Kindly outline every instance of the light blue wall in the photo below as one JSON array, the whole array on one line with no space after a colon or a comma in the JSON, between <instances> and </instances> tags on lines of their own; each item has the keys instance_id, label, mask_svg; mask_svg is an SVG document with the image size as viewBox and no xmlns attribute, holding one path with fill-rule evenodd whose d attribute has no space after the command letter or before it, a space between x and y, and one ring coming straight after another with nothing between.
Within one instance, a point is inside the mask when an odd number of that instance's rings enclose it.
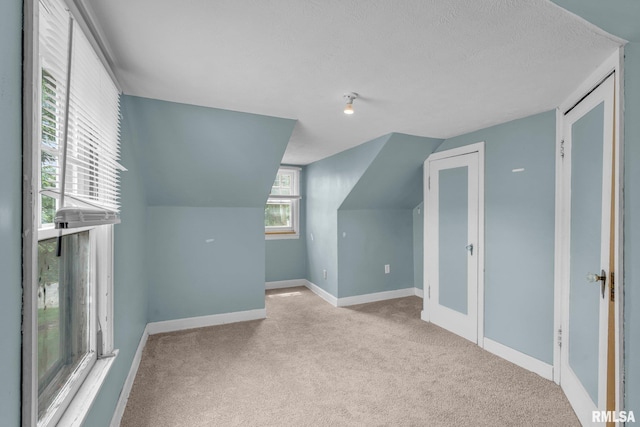
<instances>
[{"instance_id":1,"label":"light blue wall","mask_svg":"<svg viewBox=\"0 0 640 427\"><path fill-rule=\"evenodd\" d=\"M413 245L413 224L412 209L422 200L422 163L443 140L393 133L376 139L362 145L309 165L307 169L307 278L333 295L340 297L345 297L410 287L414 286ZM391 264L391 274L384 275L384 264ZM325 281L322 277L322 269L328 269L328 277Z\"/></svg>"},{"instance_id":2,"label":"light blue wall","mask_svg":"<svg viewBox=\"0 0 640 427\"><path fill-rule=\"evenodd\" d=\"M142 334L148 320L148 278L145 264L146 242L146 195L140 175L139 156L135 149L135 136L132 132L130 119L123 105L122 138L121 137L122 163L129 171L121 173L121 224L115 225L114 238L114 340L115 348L119 349L119 354L88 416L85 426L108 426L111 419L124 382L128 373Z\"/></svg>"},{"instance_id":3,"label":"light blue wall","mask_svg":"<svg viewBox=\"0 0 640 427\"><path fill-rule=\"evenodd\" d=\"M161 207L149 206L147 210L147 260L149 283L149 321L160 321L264 308L265 256L264 231L264 208L215 208Z\"/></svg>"},{"instance_id":4,"label":"light blue wall","mask_svg":"<svg viewBox=\"0 0 640 427\"><path fill-rule=\"evenodd\" d=\"M298 239L266 240L266 282L290 280L295 279L306 279L306 204L304 199L306 192L305 186L306 182L304 177L305 173L304 166L300 172L300 194L303 198L300 202L300 230Z\"/></svg>"},{"instance_id":5,"label":"light blue wall","mask_svg":"<svg viewBox=\"0 0 640 427\"><path fill-rule=\"evenodd\" d=\"M413 217L413 257L414 279L414 287L420 289L424 288L423 281L424 283L424 205L422 202L414 208L412 213Z\"/></svg>"},{"instance_id":6,"label":"light blue wall","mask_svg":"<svg viewBox=\"0 0 640 427\"><path fill-rule=\"evenodd\" d=\"M334 296L338 295L338 283L337 228L338 224L337 209L389 138L389 134L319 161L313 163L307 166L306 171L307 253L307 279L328 292ZM327 279L323 279L323 269L327 269Z\"/></svg>"},{"instance_id":7,"label":"light blue wall","mask_svg":"<svg viewBox=\"0 0 640 427\"><path fill-rule=\"evenodd\" d=\"M606 31L629 41L625 46L624 79L624 146L625 154L624 191L624 282L625 294L624 323L625 343L624 348L625 370L625 406L627 410L640 411L640 169L638 165L640 154L640 27L640 2L633 0L612 0L605 2L597 0L552 0L557 4L593 23Z\"/></svg>"},{"instance_id":8,"label":"light blue wall","mask_svg":"<svg viewBox=\"0 0 640 427\"><path fill-rule=\"evenodd\" d=\"M555 112L551 111L446 140L436 151L449 149L482 141L486 141L485 181L485 335L491 339L550 364L553 363L554 237L555 175ZM513 168L525 168L525 172L513 173Z\"/></svg>"},{"instance_id":9,"label":"light blue wall","mask_svg":"<svg viewBox=\"0 0 640 427\"><path fill-rule=\"evenodd\" d=\"M265 257L264 207L295 122L291 120L135 97L125 96L124 101L140 156L144 185L147 196L147 272L149 283L149 321L157 321L264 308Z\"/></svg>"},{"instance_id":10,"label":"light blue wall","mask_svg":"<svg viewBox=\"0 0 640 427\"><path fill-rule=\"evenodd\" d=\"M0 4L0 54L2 58L0 62L0 122L2 154L0 158L0 268L2 284L2 295L0 302L0 409L1 424L9 426L18 426L20 421L21 319L22 294L21 275L21 174L22 130L21 126L22 108L21 74L22 70L22 0L3 0Z\"/></svg>"},{"instance_id":11,"label":"light blue wall","mask_svg":"<svg viewBox=\"0 0 640 427\"><path fill-rule=\"evenodd\" d=\"M306 275L306 248L305 235L300 235L302 236L298 239L266 240L266 273L265 282L283 281L297 279L305 279ZM305 231L301 226L301 233Z\"/></svg>"},{"instance_id":12,"label":"light blue wall","mask_svg":"<svg viewBox=\"0 0 640 427\"><path fill-rule=\"evenodd\" d=\"M136 127L140 149L145 154L140 158L149 206L234 207L264 207L278 168L295 124L294 120L203 107L129 96L125 96L124 101L129 107L131 118Z\"/></svg>"},{"instance_id":13,"label":"light blue wall","mask_svg":"<svg viewBox=\"0 0 640 427\"><path fill-rule=\"evenodd\" d=\"M412 209L422 200L423 184L422 168L424 160L442 143L442 139L427 138L397 133L392 133L381 150L340 206L340 210L351 209Z\"/></svg>"},{"instance_id":14,"label":"light blue wall","mask_svg":"<svg viewBox=\"0 0 640 427\"><path fill-rule=\"evenodd\" d=\"M338 210L338 297L345 297L406 288L414 286L413 243L413 208L422 200L423 186L422 166L425 159L441 144L442 140L396 133L392 133L369 166L348 194ZM391 274L384 274L384 264L390 264Z\"/></svg>"},{"instance_id":15,"label":"light blue wall","mask_svg":"<svg viewBox=\"0 0 640 427\"><path fill-rule=\"evenodd\" d=\"M338 297L346 297L413 287L413 218L411 209L372 209L368 210L338 210L338 236L339 278ZM390 264L390 273L385 275L384 268L385 264Z\"/></svg>"}]
</instances>

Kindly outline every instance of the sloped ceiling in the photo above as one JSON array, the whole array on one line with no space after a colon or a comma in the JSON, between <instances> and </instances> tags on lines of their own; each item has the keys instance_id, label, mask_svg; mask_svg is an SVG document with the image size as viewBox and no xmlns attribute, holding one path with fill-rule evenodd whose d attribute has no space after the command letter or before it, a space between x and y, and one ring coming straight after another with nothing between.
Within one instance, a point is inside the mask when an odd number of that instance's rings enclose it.
<instances>
[{"instance_id":1,"label":"sloped ceiling","mask_svg":"<svg viewBox=\"0 0 640 427\"><path fill-rule=\"evenodd\" d=\"M372 163L388 141L391 135L382 136L309 165L305 170L307 185L306 191L307 207L307 215L313 215L320 209L333 212L339 208L366 171L370 168Z\"/></svg>"},{"instance_id":2,"label":"sloped ceiling","mask_svg":"<svg viewBox=\"0 0 640 427\"><path fill-rule=\"evenodd\" d=\"M123 139L129 139L134 146L140 163L148 205L206 207L264 207L286 146L295 124L293 120L256 115L128 96L123 96Z\"/></svg>"},{"instance_id":3,"label":"sloped ceiling","mask_svg":"<svg viewBox=\"0 0 640 427\"><path fill-rule=\"evenodd\" d=\"M307 0L135 0L75 0L83 2L114 65L116 75L126 94L211 107L298 119L282 162L304 165L391 132L446 138L555 108L621 43L547 0ZM342 94L351 91L359 92L354 116L344 116Z\"/></svg>"},{"instance_id":4,"label":"sloped ceiling","mask_svg":"<svg viewBox=\"0 0 640 427\"><path fill-rule=\"evenodd\" d=\"M422 166L427 157L441 144L443 140L393 133L389 138L374 160L361 177L341 205L339 210L370 209L412 209L421 202L423 197L422 192L423 187Z\"/></svg>"}]
</instances>

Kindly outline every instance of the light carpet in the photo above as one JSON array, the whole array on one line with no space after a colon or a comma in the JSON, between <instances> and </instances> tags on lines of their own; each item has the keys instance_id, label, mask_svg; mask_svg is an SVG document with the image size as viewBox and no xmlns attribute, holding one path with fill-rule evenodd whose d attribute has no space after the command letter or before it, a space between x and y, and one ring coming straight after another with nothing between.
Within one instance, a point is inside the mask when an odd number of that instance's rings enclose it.
<instances>
[{"instance_id":1,"label":"light carpet","mask_svg":"<svg viewBox=\"0 0 640 427\"><path fill-rule=\"evenodd\" d=\"M305 288L291 288L266 292L267 319L149 336L121 425L125 427L202 426L546 426L571 426L579 423L567 400L557 385L483 350L472 343L438 327L420 320L422 300L415 296L343 308L333 307Z\"/></svg>"}]
</instances>

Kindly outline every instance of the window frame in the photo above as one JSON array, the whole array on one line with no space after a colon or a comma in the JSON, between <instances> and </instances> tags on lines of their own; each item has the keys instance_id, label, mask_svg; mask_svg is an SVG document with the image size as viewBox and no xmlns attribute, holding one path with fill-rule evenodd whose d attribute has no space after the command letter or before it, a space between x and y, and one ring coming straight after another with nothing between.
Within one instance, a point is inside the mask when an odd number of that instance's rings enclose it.
<instances>
[{"instance_id":1,"label":"window frame","mask_svg":"<svg viewBox=\"0 0 640 427\"><path fill-rule=\"evenodd\" d=\"M42 96L42 64L39 49L39 0L24 0L23 42L24 48L23 77L23 193L22 217L23 291L22 390L21 426L25 427L80 426L85 419L118 354L118 350L114 349L113 330L113 273L114 251L113 225L101 225L62 230L55 229L53 224L41 224L41 178ZM38 247L40 240L78 233L89 230L90 248L90 273L93 277L89 286L93 293L89 299L91 307L88 318L89 336L89 349L49 407L51 411L44 414L40 421L38 415ZM72 18L84 25L79 13L71 8ZM92 35L84 33L93 44ZM109 74L113 77L112 71L105 66ZM100 335L98 324L102 330Z\"/></svg>"},{"instance_id":2,"label":"window frame","mask_svg":"<svg viewBox=\"0 0 640 427\"><path fill-rule=\"evenodd\" d=\"M89 345L88 352L83 358L76 369L70 374L69 379L42 418L36 420L38 427L54 426L62 420L64 426L68 419L76 418L77 412L67 413L82 386L88 388L95 386L97 382L87 380L91 374L95 377L97 372L104 371L104 377L118 352L113 350L113 318L112 314L113 306L111 297L113 286L111 270L113 265L113 225L99 225L72 229L58 230L48 226L43 227L38 230L37 241L47 240L58 237L59 233L64 236L85 232L89 232L90 257L89 261L90 275L89 298ZM98 343L98 326L102 324L102 344ZM37 322L37 303L33 310ZM36 351L34 357L37 363L38 355ZM102 354L97 353L102 347ZM35 404L37 412L37 398Z\"/></svg>"},{"instance_id":3,"label":"window frame","mask_svg":"<svg viewBox=\"0 0 640 427\"><path fill-rule=\"evenodd\" d=\"M82 358L77 367L69 374L69 378L75 378L80 380L67 381L55 398L52 401L50 406L57 407L59 406L66 407L73 396L77 391L97 359L95 350L96 348L96 333L95 324L97 319L96 306L97 276L96 271L97 259L97 242L96 235L91 227L83 229L69 230L65 230L59 235L64 236L89 232L89 257L88 261L89 273L89 285L87 291L87 298L89 302L88 328L89 338L87 352ZM46 227L38 230L38 242L55 239L59 236L56 230ZM51 378L50 384L63 373L59 370L65 366L61 359L59 360L48 374ZM47 411L42 419L49 419L53 420L41 423L44 425L60 418L55 416L57 411ZM36 306L36 312L40 311Z\"/></svg>"},{"instance_id":4,"label":"window frame","mask_svg":"<svg viewBox=\"0 0 640 427\"><path fill-rule=\"evenodd\" d=\"M300 235L300 182L301 168L293 166L280 166L274 180L283 172L291 176L292 182L292 195L269 195L265 206L271 203L275 203L282 204L283 201L291 204L291 227L273 226L265 226L265 240L299 239Z\"/></svg>"}]
</instances>

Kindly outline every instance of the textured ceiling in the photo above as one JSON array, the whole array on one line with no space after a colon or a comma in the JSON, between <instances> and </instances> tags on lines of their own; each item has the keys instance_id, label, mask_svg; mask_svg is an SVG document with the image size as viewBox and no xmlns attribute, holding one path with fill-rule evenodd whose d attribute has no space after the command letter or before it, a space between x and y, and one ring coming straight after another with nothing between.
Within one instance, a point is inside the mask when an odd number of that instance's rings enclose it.
<instances>
[{"instance_id":1,"label":"textured ceiling","mask_svg":"<svg viewBox=\"0 0 640 427\"><path fill-rule=\"evenodd\" d=\"M298 119L282 162L306 164L391 132L445 138L557 107L620 43L547 0L193 0L83 0L113 62L119 83L126 94L198 105ZM349 117L342 113L344 92L357 91L361 96L354 102L355 114Z\"/></svg>"}]
</instances>

